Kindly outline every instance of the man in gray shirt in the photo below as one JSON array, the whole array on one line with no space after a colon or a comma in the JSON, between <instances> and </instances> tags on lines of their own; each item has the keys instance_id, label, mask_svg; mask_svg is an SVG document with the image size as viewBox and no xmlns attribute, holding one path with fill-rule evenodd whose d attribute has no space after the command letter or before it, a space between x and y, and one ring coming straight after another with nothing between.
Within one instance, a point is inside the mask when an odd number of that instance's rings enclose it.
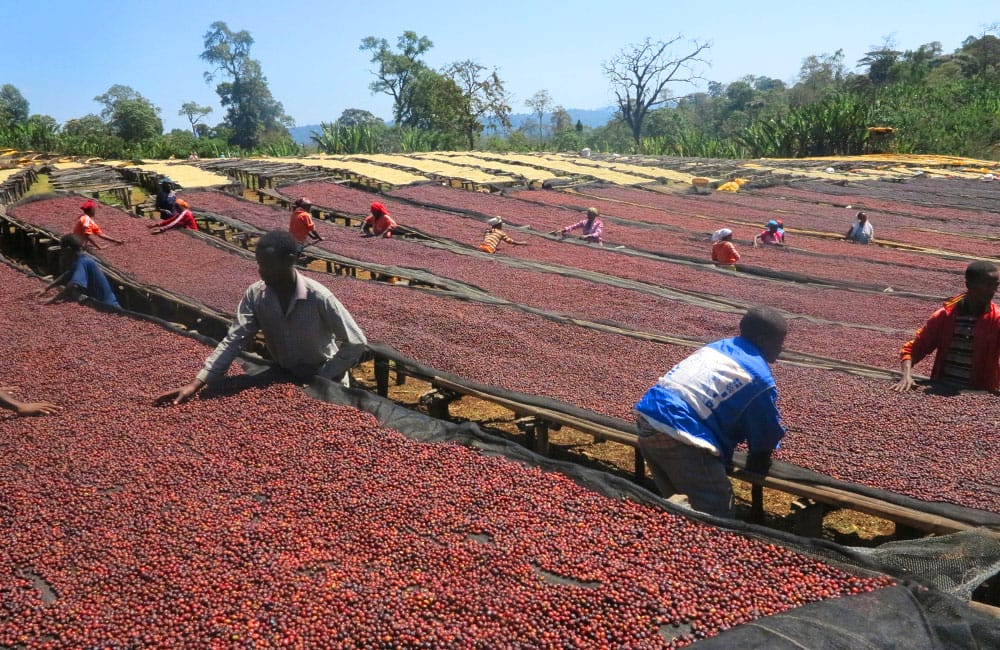
<instances>
[{"instance_id":1,"label":"man in gray shirt","mask_svg":"<svg viewBox=\"0 0 1000 650\"><path fill-rule=\"evenodd\" d=\"M259 240L256 251L260 280L249 287L238 307L236 317L225 338L207 359L203 368L190 383L161 394L155 400L156 404L179 404L193 396L208 383L224 375L234 359L259 330L263 332L268 352L277 364L298 378L305 380L318 376L347 385L347 371L359 361L367 342L365 336L350 314L326 287L298 273L294 267L301 246L286 231L271 231Z\"/></svg>"}]
</instances>

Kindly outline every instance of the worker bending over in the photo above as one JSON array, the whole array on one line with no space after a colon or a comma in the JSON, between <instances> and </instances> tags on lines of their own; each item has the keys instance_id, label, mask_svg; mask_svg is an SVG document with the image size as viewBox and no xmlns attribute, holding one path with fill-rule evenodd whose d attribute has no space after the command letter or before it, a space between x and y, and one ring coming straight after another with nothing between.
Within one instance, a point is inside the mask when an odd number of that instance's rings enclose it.
<instances>
[{"instance_id":1,"label":"worker bending over","mask_svg":"<svg viewBox=\"0 0 1000 650\"><path fill-rule=\"evenodd\" d=\"M968 265L965 272L966 292L945 302L900 350L901 380L892 387L902 393L915 387L911 372L912 366L935 350L936 354L930 379L952 388L1000 391L1000 311L992 301L998 287L998 268L988 261L977 261Z\"/></svg>"},{"instance_id":2,"label":"worker bending over","mask_svg":"<svg viewBox=\"0 0 1000 650\"><path fill-rule=\"evenodd\" d=\"M392 218L383 204L379 202L372 202L370 209L370 215L366 217L362 225L363 234L368 237L379 236L386 238L391 237L398 224Z\"/></svg>"},{"instance_id":3,"label":"worker bending over","mask_svg":"<svg viewBox=\"0 0 1000 650\"><path fill-rule=\"evenodd\" d=\"M188 384L163 393L155 398L155 404L179 404L194 395L208 383L224 376L231 363L258 331L263 332L267 349L276 364L300 380L307 381L316 376L347 385L349 369L357 363L365 349L366 338L350 314L326 287L300 274L294 267L301 247L287 231L272 231L265 234L257 243L256 256L260 280L247 289L237 309L237 314L226 336L207 359L202 370Z\"/></svg>"},{"instance_id":4,"label":"worker bending over","mask_svg":"<svg viewBox=\"0 0 1000 650\"><path fill-rule=\"evenodd\" d=\"M502 241L514 245L527 245L527 242L517 241L508 236L502 229L503 223L501 216L497 216L492 218L487 222L489 227L484 234L484 239L478 249L489 254L494 254Z\"/></svg>"},{"instance_id":5,"label":"worker bending over","mask_svg":"<svg viewBox=\"0 0 1000 650\"><path fill-rule=\"evenodd\" d=\"M106 235L94 219L96 215L96 202L92 199L87 199L80 207L82 213L78 218L73 229L73 234L77 235L86 244L92 245L99 250L102 248L93 237L98 237L117 244L124 244L122 240L116 239Z\"/></svg>"},{"instance_id":6,"label":"worker bending over","mask_svg":"<svg viewBox=\"0 0 1000 650\"><path fill-rule=\"evenodd\" d=\"M586 210L586 218L571 225L563 228L559 231L554 231L549 234L556 234L556 232L563 236L575 230L580 229L582 233L579 238L587 242L603 244L603 223L599 216L599 210L595 207L591 207Z\"/></svg>"},{"instance_id":7,"label":"worker bending over","mask_svg":"<svg viewBox=\"0 0 1000 650\"><path fill-rule=\"evenodd\" d=\"M317 233L310 212L312 205L310 201L304 197L299 197L294 204L294 209L290 217L289 232L296 241L301 244L305 242L308 237L316 241L321 241L322 237Z\"/></svg>"},{"instance_id":8,"label":"worker bending over","mask_svg":"<svg viewBox=\"0 0 1000 650\"><path fill-rule=\"evenodd\" d=\"M159 234L171 229L177 228L181 228L193 230L198 230L198 226L193 214L189 207L189 203L180 198L176 198L175 204L178 211L172 218L162 220L160 223L153 223L149 225L152 234Z\"/></svg>"},{"instance_id":9,"label":"worker bending over","mask_svg":"<svg viewBox=\"0 0 1000 650\"><path fill-rule=\"evenodd\" d=\"M665 498L675 494L686 495L692 509L723 517L733 517L733 493L726 469L731 467L734 448L745 440L748 445L747 471L763 475L770 469L770 455L784 435L776 402L778 393L769 366L780 354L787 332L787 322L777 310L765 307L750 309L741 319L739 336L716 341L701 348L668 371L636 404L635 411L640 449L650 468L658 489Z\"/></svg>"},{"instance_id":10,"label":"worker bending over","mask_svg":"<svg viewBox=\"0 0 1000 650\"><path fill-rule=\"evenodd\" d=\"M712 248L712 260L718 266L726 267L735 270L735 263L740 260L740 256L732 242L733 236L733 231L728 228L723 228L714 232L712 236L713 247Z\"/></svg>"}]
</instances>

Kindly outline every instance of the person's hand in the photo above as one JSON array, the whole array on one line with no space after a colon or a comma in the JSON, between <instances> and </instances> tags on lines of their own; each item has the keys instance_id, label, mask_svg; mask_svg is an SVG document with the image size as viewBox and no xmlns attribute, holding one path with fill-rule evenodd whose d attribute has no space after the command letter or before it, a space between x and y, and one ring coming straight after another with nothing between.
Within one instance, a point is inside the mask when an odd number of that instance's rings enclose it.
<instances>
[{"instance_id":1,"label":"person's hand","mask_svg":"<svg viewBox=\"0 0 1000 650\"><path fill-rule=\"evenodd\" d=\"M892 385L892 390L902 393L907 392L915 388L916 384L912 377L908 374L905 374L898 382Z\"/></svg>"},{"instance_id":2,"label":"person's hand","mask_svg":"<svg viewBox=\"0 0 1000 650\"><path fill-rule=\"evenodd\" d=\"M205 384L197 379L185 385L165 392L157 396L154 400L154 406L169 405L179 405L196 394Z\"/></svg>"},{"instance_id":3,"label":"person's hand","mask_svg":"<svg viewBox=\"0 0 1000 650\"><path fill-rule=\"evenodd\" d=\"M21 403L15 410L18 416L36 416L53 414L62 409L60 406L47 402L37 402L35 403Z\"/></svg>"},{"instance_id":4,"label":"person's hand","mask_svg":"<svg viewBox=\"0 0 1000 650\"><path fill-rule=\"evenodd\" d=\"M155 235L157 234L161 234L163 231L163 229L159 227L155 227L151 230L151 234Z\"/></svg>"}]
</instances>

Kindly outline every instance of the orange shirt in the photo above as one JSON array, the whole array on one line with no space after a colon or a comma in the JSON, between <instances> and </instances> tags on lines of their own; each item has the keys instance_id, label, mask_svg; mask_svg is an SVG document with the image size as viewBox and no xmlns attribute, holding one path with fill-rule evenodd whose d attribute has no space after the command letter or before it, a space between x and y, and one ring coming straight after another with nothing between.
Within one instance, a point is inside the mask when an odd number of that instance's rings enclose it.
<instances>
[{"instance_id":1,"label":"orange shirt","mask_svg":"<svg viewBox=\"0 0 1000 650\"><path fill-rule=\"evenodd\" d=\"M736 263L740 258L732 242L728 241L719 241L713 244L712 255L713 261L719 264L726 265L731 265Z\"/></svg>"},{"instance_id":2,"label":"orange shirt","mask_svg":"<svg viewBox=\"0 0 1000 650\"><path fill-rule=\"evenodd\" d=\"M377 216L373 215L370 215L366 217L363 223L371 228L373 234L377 236L382 235L388 230L396 228L398 224L389 215L384 213Z\"/></svg>"},{"instance_id":3,"label":"orange shirt","mask_svg":"<svg viewBox=\"0 0 1000 650\"><path fill-rule=\"evenodd\" d=\"M73 229L73 233L81 237L84 237L90 235L101 235L103 232L98 224L88 215L86 213L81 214Z\"/></svg>"},{"instance_id":4,"label":"orange shirt","mask_svg":"<svg viewBox=\"0 0 1000 650\"><path fill-rule=\"evenodd\" d=\"M292 213L289 226L289 232L300 244L306 241L308 234L314 230L314 225L309 212L301 208L296 208Z\"/></svg>"}]
</instances>

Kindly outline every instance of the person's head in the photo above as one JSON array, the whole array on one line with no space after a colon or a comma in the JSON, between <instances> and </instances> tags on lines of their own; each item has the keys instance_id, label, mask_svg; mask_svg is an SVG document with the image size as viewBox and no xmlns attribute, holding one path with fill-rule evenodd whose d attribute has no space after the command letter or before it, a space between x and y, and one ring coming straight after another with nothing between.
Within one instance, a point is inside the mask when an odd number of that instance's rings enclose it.
<instances>
[{"instance_id":1,"label":"person's head","mask_svg":"<svg viewBox=\"0 0 1000 650\"><path fill-rule=\"evenodd\" d=\"M502 227L503 223L502 217L496 216L488 220L488 224L491 228L496 229Z\"/></svg>"},{"instance_id":2,"label":"person's head","mask_svg":"<svg viewBox=\"0 0 1000 650\"><path fill-rule=\"evenodd\" d=\"M773 231L777 231L780 226L779 222L775 220L769 220L765 226L768 230Z\"/></svg>"},{"instance_id":3,"label":"person's head","mask_svg":"<svg viewBox=\"0 0 1000 650\"><path fill-rule=\"evenodd\" d=\"M992 300L998 288L998 269L996 265L990 262L981 260L970 263L965 271L965 281L967 290L966 298L974 307L985 308Z\"/></svg>"},{"instance_id":4,"label":"person's head","mask_svg":"<svg viewBox=\"0 0 1000 650\"><path fill-rule=\"evenodd\" d=\"M595 207L589 207L586 211L586 215L588 220L593 220L599 216L599 210Z\"/></svg>"},{"instance_id":5,"label":"person's head","mask_svg":"<svg viewBox=\"0 0 1000 650\"><path fill-rule=\"evenodd\" d=\"M171 191L172 187L171 181L168 177L161 180L160 185L163 190L167 192Z\"/></svg>"},{"instance_id":6,"label":"person's head","mask_svg":"<svg viewBox=\"0 0 1000 650\"><path fill-rule=\"evenodd\" d=\"M96 202L92 199L88 199L80 205L80 209L86 214L91 217L94 217L96 213Z\"/></svg>"},{"instance_id":7,"label":"person's head","mask_svg":"<svg viewBox=\"0 0 1000 650\"><path fill-rule=\"evenodd\" d=\"M371 214L376 217L382 216L388 214L387 210L385 206L379 202L372 202L370 209Z\"/></svg>"},{"instance_id":8,"label":"person's head","mask_svg":"<svg viewBox=\"0 0 1000 650\"><path fill-rule=\"evenodd\" d=\"M867 215L863 211L857 213L857 220L862 224L864 224L867 220Z\"/></svg>"},{"instance_id":9,"label":"person's head","mask_svg":"<svg viewBox=\"0 0 1000 650\"><path fill-rule=\"evenodd\" d=\"M304 197L300 197L295 201L294 205L296 208L304 210L309 210L312 205L310 200Z\"/></svg>"},{"instance_id":10,"label":"person's head","mask_svg":"<svg viewBox=\"0 0 1000 650\"><path fill-rule=\"evenodd\" d=\"M295 284L294 266L298 258L301 246L286 230L268 232L260 238L257 244L255 253L257 261L259 275L266 285L273 288L290 290Z\"/></svg>"},{"instance_id":11,"label":"person's head","mask_svg":"<svg viewBox=\"0 0 1000 650\"><path fill-rule=\"evenodd\" d=\"M63 236L59 239L60 251L60 256L64 264L72 263L82 251L84 246L84 240L76 234L69 233Z\"/></svg>"},{"instance_id":12,"label":"person's head","mask_svg":"<svg viewBox=\"0 0 1000 650\"><path fill-rule=\"evenodd\" d=\"M712 242L727 241L731 240L733 235L733 231L728 228L722 228L712 233Z\"/></svg>"},{"instance_id":13,"label":"person's head","mask_svg":"<svg viewBox=\"0 0 1000 650\"><path fill-rule=\"evenodd\" d=\"M740 321L740 336L749 340L761 350L763 356L768 363L772 363L776 361L783 347L788 328L787 321L779 311L770 307L755 307L747 311Z\"/></svg>"}]
</instances>

